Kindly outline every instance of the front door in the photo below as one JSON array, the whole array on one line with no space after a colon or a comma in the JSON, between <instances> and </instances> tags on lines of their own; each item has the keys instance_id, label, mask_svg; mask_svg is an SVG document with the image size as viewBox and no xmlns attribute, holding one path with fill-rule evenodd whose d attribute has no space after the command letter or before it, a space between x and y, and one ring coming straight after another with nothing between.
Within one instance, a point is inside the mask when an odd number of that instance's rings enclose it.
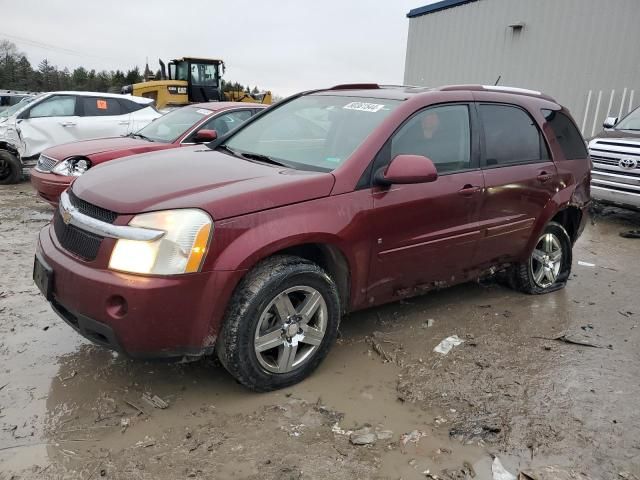
<instances>
[{"instance_id":1,"label":"front door","mask_svg":"<svg viewBox=\"0 0 640 480\"><path fill-rule=\"evenodd\" d=\"M395 133L386 147L389 160L399 154L414 154L428 156L436 166L440 178L431 183L372 187L373 211L371 217L371 235L373 243L368 294L368 303L372 305L442 287L465 280L471 268L479 235L478 218L484 184L482 172L477 167L478 158L475 137L471 136L469 104L453 104L428 108L415 114Z\"/></svg>"},{"instance_id":2,"label":"front door","mask_svg":"<svg viewBox=\"0 0 640 480\"><path fill-rule=\"evenodd\" d=\"M556 167L550 157L546 143L534 119L522 108L510 105L496 104L478 104L478 111L484 132L484 143L482 163L486 188L480 215L480 221L483 228L483 236L478 251L477 261L484 267L512 262L523 256L536 221L559 187Z\"/></svg>"},{"instance_id":3,"label":"front door","mask_svg":"<svg viewBox=\"0 0 640 480\"><path fill-rule=\"evenodd\" d=\"M21 152L21 157L30 157L40 153L47 148L77 140L77 135L79 120L76 109L76 95L53 95L36 104L17 120L21 138L24 144L24 148Z\"/></svg>"}]
</instances>

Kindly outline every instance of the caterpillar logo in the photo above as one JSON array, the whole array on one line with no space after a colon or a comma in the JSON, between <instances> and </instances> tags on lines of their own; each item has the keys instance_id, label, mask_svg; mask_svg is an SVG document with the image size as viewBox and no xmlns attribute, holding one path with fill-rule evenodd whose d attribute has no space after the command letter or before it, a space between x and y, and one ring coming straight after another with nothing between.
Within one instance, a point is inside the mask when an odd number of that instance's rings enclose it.
<instances>
[{"instance_id":1,"label":"caterpillar logo","mask_svg":"<svg viewBox=\"0 0 640 480\"><path fill-rule=\"evenodd\" d=\"M178 95L186 95L187 93L187 87L179 86L169 86L167 87L169 94Z\"/></svg>"}]
</instances>

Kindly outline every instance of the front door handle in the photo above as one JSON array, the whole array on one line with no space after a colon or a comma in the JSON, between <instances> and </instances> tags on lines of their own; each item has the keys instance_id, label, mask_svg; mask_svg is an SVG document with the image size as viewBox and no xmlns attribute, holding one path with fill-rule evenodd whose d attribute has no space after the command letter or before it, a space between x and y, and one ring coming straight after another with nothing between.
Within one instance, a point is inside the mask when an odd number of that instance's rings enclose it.
<instances>
[{"instance_id":1,"label":"front door handle","mask_svg":"<svg viewBox=\"0 0 640 480\"><path fill-rule=\"evenodd\" d=\"M465 184L458 192L460 195L467 196L471 196L482 191L482 187L469 184Z\"/></svg>"},{"instance_id":2,"label":"front door handle","mask_svg":"<svg viewBox=\"0 0 640 480\"><path fill-rule=\"evenodd\" d=\"M68 122L64 122L60 123L61 126L66 127L74 126L78 125L74 122L66 121Z\"/></svg>"},{"instance_id":3,"label":"front door handle","mask_svg":"<svg viewBox=\"0 0 640 480\"><path fill-rule=\"evenodd\" d=\"M118 124L121 125L129 125L130 122L126 120L124 121L119 121Z\"/></svg>"},{"instance_id":4,"label":"front door handle","mask_svg":"<svg viewBox=\"0 0 640 480\"><path fill-rule=\"evenodd\" d=\"M537 179L542 183L544 183L552 179L553 175L546 172L547 171L543 171L538 174Z\"/></svg>"}]
</instances>

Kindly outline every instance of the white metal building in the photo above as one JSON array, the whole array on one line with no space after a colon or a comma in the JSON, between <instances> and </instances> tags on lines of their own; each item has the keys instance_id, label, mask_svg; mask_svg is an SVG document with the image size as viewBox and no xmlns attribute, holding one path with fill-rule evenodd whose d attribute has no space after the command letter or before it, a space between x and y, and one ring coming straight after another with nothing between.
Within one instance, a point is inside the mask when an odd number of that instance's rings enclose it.
<instances>
[{"instance_id":1,"label":"white metal building","mask_svg":"<svg viewBox=\"0 0 640 480\"><path fill-rule=\"evenodd\" d=\"M473 83L494 85L499 78L499 85L524 87L545 92L570 109L584 135L588 138L600 130L603 121L608 115L621 116L640 103L640 0L445 0L411 10L406 16L410 18L404 81L408 85L430 86Z\"/></svg>"}]
</instances>

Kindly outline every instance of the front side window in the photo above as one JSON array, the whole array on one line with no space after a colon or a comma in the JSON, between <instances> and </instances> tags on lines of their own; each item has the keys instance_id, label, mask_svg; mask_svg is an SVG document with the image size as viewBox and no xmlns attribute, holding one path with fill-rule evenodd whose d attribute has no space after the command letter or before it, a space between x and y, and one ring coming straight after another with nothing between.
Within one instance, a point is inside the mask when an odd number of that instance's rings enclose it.
<instances>
[{"instance_id":1,"label":"front side window","mask_svg":"<svg viewBox=\"0 0 640 480\"><path fill-rule=\"evenodd\" d=\"M321 95L308 95L297 98L266 112L257 119L230 138L224 145L240 153L264 155L295 168L322 171L330 171L340 166L401 102L395 100L360 97Z\"/></svg>"},{"instance_id":2,"label":"front side window","mask_svg":"<svg viewBox=\"0 0 640 480\"><path fill-rule=\"evenodd\" d=\"M550 126L563 152L564 158L568 160L577 159L582 159L587 158L588 154L584 140L581 134L571 119L566 115L559 111L545 110L542 112Z\"/></svg>"},{"instance_id":3,"label":"front side window","mask_svg":"<svg viewBox=\"0 0 640 480\"><path fill-rule=\"evenodd\" d=\"M429 108L413 116L394 136L391 143L391 158L401 154L409 154L425 156L431 159L435 165L438 173L450 172L468 169L471 165L471 145L469 109L467 105L449 105Z\"/></svg>"},{"instance_id":4,"label":"front side window","mask_svg":"<svg viewBox=\"0 0 640 480\"><path fill-rule=\"evenodd\" d=\"M614 128L617 130L627 130L640 131L640 108L637 108L620 121Z\"/></svg>"},{"instance_id":5,"label":"front side window","mask_svg":"<svg viewBox=\"0 0 640 480\"><path fill-rule=\"evenodd\" d=\"M538 128L532 118L523 110L515 106L481 104L479 108L480 118L483 124L485 139L485 153L486 165L490 167L522 163L529 163L549 159L546 145Z\"/></svg>"},{"instance_id":6,"label":"front side window","mask_svg":"<svg viewBox=\"0 0 640 480\"><path fill-rule=\"evenodd\" d=\"M124 113L118 100L111 98L89 97L84 97L81 99L83 106L83 116L108 116L119 115Z\"/></svg>"},{"instance_id":7,"label":"front side window","mask_svg":"<svg viewBox=\"0 0 640 480\"><path fill-rule=\"evenodd\" d=\"M191 107L187 106L174 110L155 120L140 130L138 134L150 140L165 143L171 143L176 140L197 123L201 121L213 112L207 109Z\"/></svg>"},{"instance_id":8,"label":"front side window","mask_svg":"<svg viewBox=\"0 0 640 480\"><path fill-rule=\"evenodd\" d=\"M252 116L251 110L242 110L240 111L232 112L220 115L207 122L201 129L216 130L219 137L233 130L239 126Z\"/></svg>"},{"instance_id":9,"label":"front side window","mask_svg":"<svg viewBox=\"0 0 640 480\"><path fill-rule=\"evenodd\" d=\"M75 109L76 97L72 96L53 96L32 107L29 113L29 118L51 117L66 116L73 116L75 113Z\"/></svg>"}]
</instances>

